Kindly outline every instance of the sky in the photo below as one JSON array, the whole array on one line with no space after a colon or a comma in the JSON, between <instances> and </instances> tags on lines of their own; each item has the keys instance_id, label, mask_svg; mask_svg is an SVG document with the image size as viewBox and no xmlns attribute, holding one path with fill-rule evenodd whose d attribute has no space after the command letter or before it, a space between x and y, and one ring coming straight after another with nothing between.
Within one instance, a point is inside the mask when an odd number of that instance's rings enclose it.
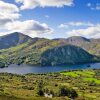
<instances>
[{"instance_id":1,"label":"sky","mask_svg":"<svg viewBox=\"0 0 100 100\"><path fill-rule=\"evenodd\" d=\"M82 36L88 38L100 38L100 0L0 0L0 36L8 34L15 32L20 32L24 34L28 35L32 37L36 37L55 38L67 38L71 36Z\"/></svg>"}]
</instances>

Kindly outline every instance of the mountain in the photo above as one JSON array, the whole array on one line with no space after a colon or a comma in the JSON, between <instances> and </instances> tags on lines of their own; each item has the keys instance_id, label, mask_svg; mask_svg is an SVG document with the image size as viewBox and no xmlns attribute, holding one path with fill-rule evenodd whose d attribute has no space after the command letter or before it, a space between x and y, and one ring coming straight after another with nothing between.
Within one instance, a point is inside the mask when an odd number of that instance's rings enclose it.
<instances>
[{"instance_id":1,"label":"mountain","mask_svg":"<svg viewBox=\"0 0 100 100\"><path fill-rule=\"evenodd\" d=\"M95 57L97 59L96 57L90 54L84 50L79 47L71 45L59 46L54 46L56 45L49 46L47 45L43 46L37 43L33 44L35 45L26 46L28 45L21 45L16 48L16 47L5 50L1 52L1 58L0 62L1 61L0 65L1 65L0 67L9 65L10 64L14 64L14 63L19 65L20 64L25 63L23 64L38 65L44 66L48 65L55 66L53 65L69 64L84 63L91 62L95 61ZM25 47L24 48L24 49L21 48Z\"/></svg>"},{"instance_id":2,"label":"mountain","mask_svg":"<svg viewBox=\"0 0 100 100\"><path fill-rule=\"evenodd\" d=\"M57 39L54 41L59 41L61 45L62 44L69 44L80 47L88 52L93 55L100 56L100 39L89 39L79 36L75 36L65 39Z\"/></svg>"},{"instance_id":3,"label":"mountain","mask_svg":"<svg viewBox=\"0 0 100 100\"><path fill-rule=\"evenodd\" d=\"M68 64L71 63L71 64L80 63L84 63L89 62L100 61L99 54L100 56L100 49L99 38L98 40L94 39L87 39L83 37L73 37L66 39L52 39L54 40L43 38L32 38L28 36L27 36L17 32L15 33L0 37L0 67L7 66L10 64L21 64L23 63L33 65L43 65L41 66L50 65ZM9 46L5 45L7 42L8 41ZM7 49L4 49L5 48Z\"/></svg>"},{"instance_id":4,"label":"mountain","mask_svg":"<svg viewBox=\"0 0 100 100\"><path fill-rule=\"evenodd\" d=\"M44 65L54 65L67 64L71 64L82 63L91 62L93 60L94 56L92 56L92 55L88 53L84 50L79 47L74 46L70 45L65 45L67 46L62 46L53 48L46 51L41 55L41 64Z\"/></svg>"},{"instance_id":5,"label":"mountain","mask_svg":"<svg viewBox=\"0 0 100 100\"><path fill-rule=\"evenodd\" d=\"M77 42L75 43L84 42L90 42L90 40L84 37L78 36L73 36L66 39L68 42Z\"/></svg>"},{"instance_id":6,"label":"mountain","mask_svg":"<svg viewBox=\"0 0 100 100\"><path fill-rule=\"evenodd\" d=\"M28 36L21 33L16 32L14 33L3 36L0 37L0 49L4 49L16 46L22 44L26 42L28 42L32 40L32 38Z\"/></svg>"}]
</instances>

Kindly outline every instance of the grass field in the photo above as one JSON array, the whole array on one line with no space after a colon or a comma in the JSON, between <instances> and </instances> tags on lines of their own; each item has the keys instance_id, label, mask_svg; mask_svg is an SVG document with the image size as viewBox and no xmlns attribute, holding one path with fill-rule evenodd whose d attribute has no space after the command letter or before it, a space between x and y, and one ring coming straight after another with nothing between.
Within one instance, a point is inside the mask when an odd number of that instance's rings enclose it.
<instances>
[{"instance_id":1,"label":"grass field","mask_svg":"<svg viewBox=\"0 0 100 100\"><path fill-rule=\"evenodd\" d=\"M80 70L76 71L68 71L59 73L41 74L36 75L34 74L20 75L4 73L0 73L0 100L71 100L71 98L67 93L69 91L71 96L76 90L77 95L78 96L73 99L78 100L100 100L100 70L83 70L79 71ZM51 99L38 94L38 90L40 92L41 89L44 93L45 89L49 93L53 94L53 98ZM65 87L62 89L66 88L67 92L66 93L65 95L59 95L61 91L60 90L61 88L59 87Z\"/></svg>"}]
</instances>

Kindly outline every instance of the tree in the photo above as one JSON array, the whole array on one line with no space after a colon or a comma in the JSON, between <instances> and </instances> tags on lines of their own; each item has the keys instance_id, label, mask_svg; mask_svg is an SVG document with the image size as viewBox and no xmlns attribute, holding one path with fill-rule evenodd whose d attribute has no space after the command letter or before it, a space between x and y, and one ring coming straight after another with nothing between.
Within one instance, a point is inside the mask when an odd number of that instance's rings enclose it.
<instances>
[{"instance_id":1,"label":"tree","mask_svg":"<svg viewBox=\"0 0 100 100\"><path fill-rule=\"evenodd\" d=\"M68 95L70 91L66 86L60 86L59 88L58 95L61 96L68 96Z\"/></svg>"},{"instance_id":2,"label":"tree","mask_svg":"<svg viewBox=\"0 0 100 100\"><path fill-rule=\"evenodd\" d=\"M44 96L44 93L42 89L37 89L37 94L40 96Z\"/></svg>"},{"instance_id":3,"label":"tree","mask_svg":"<svg viewBox=\"0 0 100 100\"><path fill-rule=\"evenodd\" d=\"M58 91L59 96L68 96L70 98L74 99L78 96L77 92L73 89L68 88L65 86L60 86L59 89L59 93Z\"/></svg>"},{"instance_id":4,"label":"tree","mask_svg":"<svg viewBox=\"0 0 100 100\"><path fill-rule=\"evenodd\" d=\"M37 90L37 95L40 96L44 96L43 85L43 81L39 81L39 83L37 85L36 92Z\"/></svg>"},{"instance_id":5,"label":"tree","mask_svg":"<svg viewBox=\"0 0 100 100\"><path fill-rule=\"evenodd\" d=\"M70 92L69 97L73 99L75 99L77 96L78 98L78 96L77 92L73 89L71 89Z\"/></svg>"}]
</instances>

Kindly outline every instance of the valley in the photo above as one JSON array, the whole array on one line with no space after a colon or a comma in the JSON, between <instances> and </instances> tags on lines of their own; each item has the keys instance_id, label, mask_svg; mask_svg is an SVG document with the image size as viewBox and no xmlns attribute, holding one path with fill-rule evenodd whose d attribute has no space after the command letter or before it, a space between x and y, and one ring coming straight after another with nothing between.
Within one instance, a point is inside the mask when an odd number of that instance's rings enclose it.
<instances>
[{"instance_id":1,"label":"valley","mask_svg":"<svg viewBox=\"0 0 100 100\"><path fill-rule=\"evenodd\" d=\"M0 100L41 100L73 100L71 99L78 100L99 100L100 96L100 92L99 94L100 88L100 48L100 39L87 39L83 37L75 36L65 39L60 39L62 38L56 39L37 38L32 38L28 36L21 33L16 32L11 34L3 36L0 37Z\"/></svg>"},{"instance_id":2,"label":"valley","mask_svg":"<svg viewBox=\"0 0 100 100\"><path fill-rule=\"evenodd\" d=\"M100 0L0 0L0 100L100 100Z\"/></svg>"}]
</instances>

